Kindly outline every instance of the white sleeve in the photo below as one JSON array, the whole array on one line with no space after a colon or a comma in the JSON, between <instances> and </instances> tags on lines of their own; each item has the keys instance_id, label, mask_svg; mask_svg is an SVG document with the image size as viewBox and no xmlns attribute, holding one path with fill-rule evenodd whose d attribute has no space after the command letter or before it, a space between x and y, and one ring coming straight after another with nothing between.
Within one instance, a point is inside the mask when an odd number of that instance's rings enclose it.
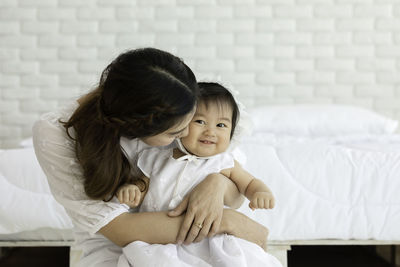
<instances>
[{"instance_id":1,"label":"white sleeve","mask_svg":"<svg viewBox=\"0 0 400 267\"><path fill-rule=\"evenodd\" d=\"M222 171L222 170L229 169L234 167L234 159L232 155L228 152L224 152L211 157L210 157L202 167L202 169L206 171L206 173L210 174L211 173L218 173Z\"/></svg>"},{"instance_id":2,"label":"white sleeve","mask_svg":"<svg viewBox=\"0 0 400 267\"><path fill-rule=\"evenodd\" d=\"M121 204L115 199L109 202L105 202L100 200L94 200L89 198L84 191L81 167L76 159L73 142L67 135L63 126L57 122L56 118L43 117L33 125L33 142L36 156L41 167L46 175L52 193L55 199L63 206L70 217L75 227L93 234L109 223L113 219L121 214L129 211L127 206Z\"/></svg>"},{"instance_id":3,"label":"white sleeve","mask_svg":"<svg viewBox=\"0 0 400 267\"><path fill-rule=\"evenodd\" d=\"M227 152L219 154L220 159L219 160L219 164L220 164L219 168L220 170L229 169L234 167L234 159L233 155L229 152Z\"/></svg>"}]
</instances>

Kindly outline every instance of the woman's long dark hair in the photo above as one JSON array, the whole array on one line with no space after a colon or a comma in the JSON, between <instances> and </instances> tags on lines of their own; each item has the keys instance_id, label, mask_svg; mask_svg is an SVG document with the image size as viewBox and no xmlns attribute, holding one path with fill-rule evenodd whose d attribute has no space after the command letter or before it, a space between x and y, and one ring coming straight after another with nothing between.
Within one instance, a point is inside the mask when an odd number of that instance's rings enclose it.
<instances>
[{"instance_id":1,"label":"woman's long dark hair","mask_svg":"<svg viewBox=\"0 0 400 267\"><path fill-rule=\"evenodd\" d=\"M182 60L172 54L153 48L144 48L128 51L118 56L102 73L98 87L92 92L87 95L87 99L80 105L67 122L63 122L68 135L72 138L70 127L74 130L73 139L75 140L76 156L83 170L84 188L87 195L91 198L109 201L113 196L120 185L134 180L130 164L120 144L120 137L137 138L156 135L167 130L181 121L195 106L198 94L198 88L195 76L188 66L184 64Z\"/></svg>"}]
</instances>

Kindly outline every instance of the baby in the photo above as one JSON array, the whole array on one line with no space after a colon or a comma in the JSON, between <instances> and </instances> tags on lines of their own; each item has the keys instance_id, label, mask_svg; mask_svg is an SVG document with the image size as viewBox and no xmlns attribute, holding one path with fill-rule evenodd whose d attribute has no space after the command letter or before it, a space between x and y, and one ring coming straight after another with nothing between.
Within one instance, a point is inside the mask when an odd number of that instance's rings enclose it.
<instances>
[{"instance_id":1,"label":"baby","mask_svg":"<svg viewBox=\"0 0 400 267\"><path fill-rule=\"evenodd\" d=\"M137 166L144 174L144 180L150 181L146 195L140 192L140 184L126 184L119 188L116 194L120 202L128 205L132 208L140 205L139 211L146 212L167 211L175 208L193 188L210 174L215 173L220 173L231 179L236 185L241 193L250 200L249 207L253 209L269 209L274 207L274 198L268 187L245 170L240 165L227 150L230 144L239 116L239 109L231 93L224 87L216 83L199 83L200 91L200 97L195 114L189 125L189 131L188 135L177 140L175 146L161 147L152 147L141 152L138 156ZM282 266L276 258L265 252L266 246L265 241L255 242L249 242L248 236L237 237L227 234L223 234L204 239L199 242L188 244L149 244L139 241L134 242L124 247L124 257L130 258L136 265L142 263L148 266L189 266ZM196 218L192 225L200 231L208 232L211 224L203 218ZM264 231L259 235L266 235Z\"/></svg>"},{"instance_id":2,"label":"baby","mask_svg":"<svg viewBox=\"0 0 400 267\"><path fill-rule=\"evenodd\" d=\"M189 125L189 134L177 141L177 145L173 148L169 147L163 148L152 148L144 151L138 157L138 167L150 180L149 189L144 199L138 186L134 184L125 184L118 189L116 195L120 202L126 204L132 208L142 204L141 211L152 211L167 210L175 208L189 191L204 179L208 174L218 172L231 179L236 185L241 193L249 199L249 206L252 210L257 209L270 209L274 207L275 201L270 189L260 180L248 173L227 151L239 117L239 111L238 106L230 92L219 83L199 83L200 91L200 97L195 114Z\"/></svg>"}]
</instances>

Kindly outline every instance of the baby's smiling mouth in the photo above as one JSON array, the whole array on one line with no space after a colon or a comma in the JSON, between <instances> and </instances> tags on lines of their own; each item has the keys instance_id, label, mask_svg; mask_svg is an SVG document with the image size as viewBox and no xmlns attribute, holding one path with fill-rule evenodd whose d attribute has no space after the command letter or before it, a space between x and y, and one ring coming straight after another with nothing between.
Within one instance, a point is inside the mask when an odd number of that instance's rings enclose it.
<instances>
[{"instance_id":1,"label":"baby's smiling mouth","mask_svg":"<svg viewBox=\"0 0 400 267\"><path fill-rule=\"evenodd\" d=\"M208 145L212 144L215 144L215 142L207 140L200 140L201 143L206 144L210 144Z\"/></svg>"}]
</instances>

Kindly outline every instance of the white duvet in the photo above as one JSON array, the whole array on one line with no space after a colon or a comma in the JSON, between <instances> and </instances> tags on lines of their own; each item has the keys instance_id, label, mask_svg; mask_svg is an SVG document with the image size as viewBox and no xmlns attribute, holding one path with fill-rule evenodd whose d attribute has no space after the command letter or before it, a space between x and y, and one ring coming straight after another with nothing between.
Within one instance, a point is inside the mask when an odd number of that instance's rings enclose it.
<instances>
[{"instance_id":1,"label":"white duvet","mask_svg":"<svg viewBox=\"0 0 400 267\"><path fill-rule=\"evenodd\" d=\"M263 134L255 134L252 138L248 138L242 143L241 148L247 156L246 168L256 176L263 179L271 188L277 200L276 207L270 211L259 211L251 212L248 208L242 207L242 211L251 217L267 226L270 230L270 239L275 240L324 239L361 239L400 240L400 171L400 136L396 135L380 136L351 136L314 139L287 137L280 137Z\"/></svg>"},{"instance_id":2,"label":"white duvet","mask_svg":"<svg viewBox=\"0 0 400 267\"><path fill-rule=\"evenodd\" d=\"M277 200L275 209L266 211L262 210L251 211L245 202L241 209L247 215L270 228L270 240L326 239L330 238L341 239L359 239L400 240L400 175L400 135L352 136L312 139L259 134L255 134L242 141L240 148L247 158L245 166L255 176L262 179L272 190ZM0 150L0 234L7 234L47 227L58 229L71 229L72 225L64 210L52 197L48 188L47 181L36 161L32 147L22 149Z\"/></svg>"}]
</instances>

